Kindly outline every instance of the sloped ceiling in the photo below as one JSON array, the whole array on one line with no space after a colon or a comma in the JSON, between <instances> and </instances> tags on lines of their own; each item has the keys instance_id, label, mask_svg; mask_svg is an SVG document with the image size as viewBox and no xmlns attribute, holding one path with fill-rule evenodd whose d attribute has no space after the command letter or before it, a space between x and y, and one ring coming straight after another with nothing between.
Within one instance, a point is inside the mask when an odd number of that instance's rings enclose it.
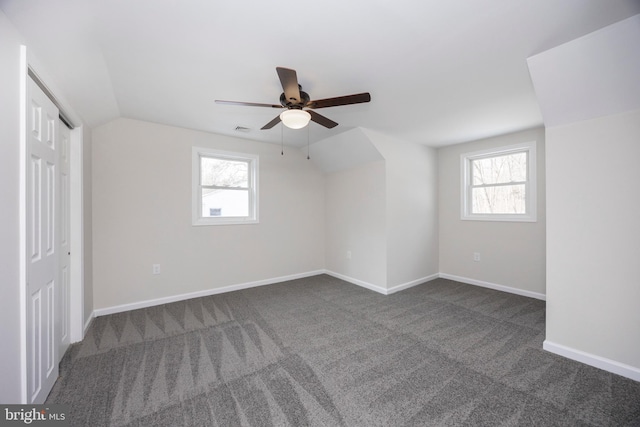
<instances>
[{"instance_id":1,"label":"sloped ceiling","mask_svg":"<svg viewBox=\"0 0 640 427\"><path fill-rule=\"evenodd\" d=\"M546 0L526 1L500 0L396 0L327 0L320 2L277 0L218 1L208 0L0 0L0 6L79 116L93 127L121 116L279 144L281 136L278 126L268 131L258 130L280 111L274 109L215 105L214 99L277 103L281 89L275 70L277 65L296 69L303 89L316 99L370 91L372 103L323 109L322 113L341 124L331 131L312 124L311 137L318 141L360 126L407 140L436 147L541 125L542 118L529 75L526 58L640 12L638 0ZM290 138L285 144L306 145L306 138ZM252 129L240 135L233 130L239 125Z\"/></svg>"},{"instance_id":2,"label":"sloped ceiling","mask_svg":"<svg viewBox=\"0 0 640 427\"><path fill-rule=\"evenodd\" d=\"M309 148L312 153L311 159L324 173L331 173L346 170L368 163L384 160L384 158L371 141L369 137L359 128L355 128L329 138L326 138L315 143Z\"/></svg>"},{"instance_id":3,"label":"sloped ceiling","mask_svg":"<svg viewBox=\"0 0 640 427\"><path fill-rule=\"evenodd\" d=\"M539 54L528 59L529 68L546 126L551 127L632 110L640 108L640 14L585 36Z\"/></svg>"}]
</instances>

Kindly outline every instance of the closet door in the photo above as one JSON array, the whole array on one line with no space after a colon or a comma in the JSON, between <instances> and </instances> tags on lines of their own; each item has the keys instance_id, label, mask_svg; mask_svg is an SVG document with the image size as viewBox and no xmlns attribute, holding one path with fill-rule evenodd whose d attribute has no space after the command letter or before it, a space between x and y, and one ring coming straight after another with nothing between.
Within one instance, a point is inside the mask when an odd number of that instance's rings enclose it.
<instances>
[{"instance_id":1,"label":"closet door","mask_svg":"<svg viewBox=\"0 0 640 427\"><path fill-rule=\"evenodd\" d=\"M58 128L58 108L29 77L28 90L26 178L27 238L27 395L29 403L43 403L58 377L59 349L59 334L57 330L59 323L60 262L59 249L60 223L59 219L60 205L59 153Z\"/></svg>"},{"instance_id":2,"label":"closet door","mask_svg":"<svg viewBox=\"0 0 640 427\"><path fill-rule=\"evenodd\" d=\"M60 223L59 244L59 267L60 281L59 304L58 304L60 316L59 333L59 357L61 360L70 344L70 279L71 281L70 248L70 143L71 131L66 125L59 120L58 129L59 127L59 147L58 152L59 156L60 206L59 225Z\"/></svg>"}]
</instances>

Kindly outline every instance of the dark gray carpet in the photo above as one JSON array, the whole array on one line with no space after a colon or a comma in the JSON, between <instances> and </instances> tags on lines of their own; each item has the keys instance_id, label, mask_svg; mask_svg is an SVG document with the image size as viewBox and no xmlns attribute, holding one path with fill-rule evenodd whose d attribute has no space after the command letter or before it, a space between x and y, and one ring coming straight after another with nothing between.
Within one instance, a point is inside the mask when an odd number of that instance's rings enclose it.
<instances>
[{"instance_id":1,"label":"dark gray carpet","mask_svg":"<svg viewBox=\"0 0 640 427\"><path fill-rule=\"evenodd\" d=\"M306 426L517 426L611 426L640 424L640 383L544 352L545 302L442 279L438 279L386 297L323 274L315 277L96 318L83 341L70 347L61 364L61 374L47 402L69 404L72 426Z\"/></svg>"}]
</instances>

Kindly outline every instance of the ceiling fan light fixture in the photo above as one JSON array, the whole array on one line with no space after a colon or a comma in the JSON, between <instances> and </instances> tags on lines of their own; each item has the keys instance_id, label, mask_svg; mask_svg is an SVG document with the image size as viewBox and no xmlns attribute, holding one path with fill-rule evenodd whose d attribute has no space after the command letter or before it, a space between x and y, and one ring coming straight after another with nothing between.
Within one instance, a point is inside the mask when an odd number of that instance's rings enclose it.
<instances>
[{"instance_id":1,"label":"ceiling fan light fixture","mask_svg":"<svg viewBox=\"0 0 640 427\"><path fill-rule=\"evenodd\" d=\"M306 111L299 109L291 109L283 111L280 115L280 118L284 124L286 126L292 129L300 129L308 125L311 118L311 114Z\"/></svg>"}]
</instances>

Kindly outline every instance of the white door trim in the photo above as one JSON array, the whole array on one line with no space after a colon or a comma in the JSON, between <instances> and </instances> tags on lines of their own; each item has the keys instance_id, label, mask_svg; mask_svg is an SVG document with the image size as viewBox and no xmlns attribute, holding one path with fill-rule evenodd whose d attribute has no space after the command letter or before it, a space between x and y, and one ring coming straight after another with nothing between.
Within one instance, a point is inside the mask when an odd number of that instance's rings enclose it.
<instances>
[{"instance_id":1,"label":"white door trim","mask_svg":"<svg viewBox=\"0 0 640 427\"><path fill-rule=\"evenodd\" d=\"M26 200L27 188L27 97L28 65L27 58L27 47L21 44L20 51L20 167L19 190L19 218L20 228L19 232L20 238L20 281L19 285L20 303L20 325L19 323L21 341L20 344L20 372L21 382L20 403L24 404L28 403L27 370L27 236L27 202Z\"/></svg>"},{"instance_id":2,"label":"white door trim","mask_svg":"<svg viewBox=\"0 0 640 427\"><path fill-rule=\"evenodd\" d=\"M70 296L70 343L81 341L84 335L84 258L83 231L84 227L83 212L83 126L78 126L71 131L70 146L70 249L71 255Z\"/></svg>"}]
</instances>

